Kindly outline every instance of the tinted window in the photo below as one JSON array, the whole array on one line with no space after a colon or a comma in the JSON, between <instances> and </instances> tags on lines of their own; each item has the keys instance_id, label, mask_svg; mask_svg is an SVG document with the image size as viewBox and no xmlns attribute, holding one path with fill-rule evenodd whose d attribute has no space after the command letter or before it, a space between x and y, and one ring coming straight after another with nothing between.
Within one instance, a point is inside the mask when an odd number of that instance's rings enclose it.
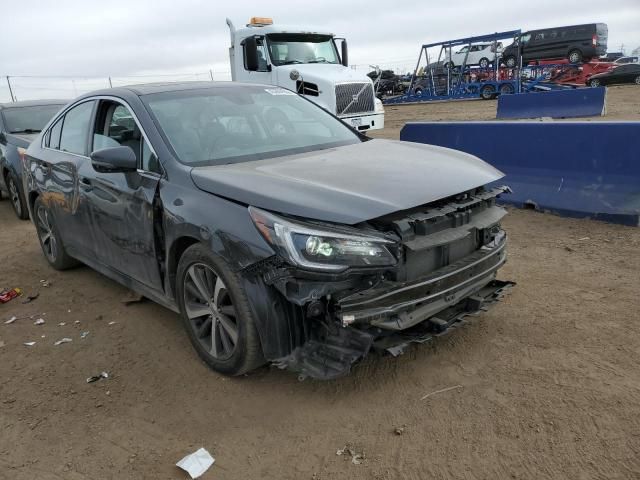
<instances>
[{"instance_id":1,"label":"tinted window","mask_svg":"<svg viewBox=\"0 0 640 480\"><path fill-rule=\"evenodd\" d=\"M90 121L94 103L93 101L82 103L68 111L65 115L60 140L60 144L59 148L63 151L82 155L86 155L86 147Z\"/></svg>"},{"instance_id":2,"label":"tinted window","mask_svg":"<svg viewBox=\"0 0 640 480\"><path fill-rule=\"evenodd\" d=\"M181 162L194 165L215 165L252 160L326 148L360 142L360 138L348 127L321 108L291 92L277 87L218 87L210 89L160 93L142 97L149 107Z\"/></svg>"},{"instance_id":3,"label":"tinted window","mask_svg":"<svg viewBox=\"0 0 640 480\"><path fill-rule=\"evenodd\" d=\"M62 105L57 104L55 105L47 105L23 107L11 107L3 110L2 115L8 132L15 133L30 131L38 132L42 130L52 117L61 109Z\"/></svg>"},{"instance_id":4,"label":"tinted window","mask_svg":"<svg viewBox=\"0 0 640 480\"><path fill-rule=\"evenodd\" d=\"M56 122L49 131L49 143L46 145L54 149L59 149L60 143L60 135L62 128L63 121L64 117Z\"/></svg>"},{"instance_id":5,"label":"tinted window","mask_svg":"<svg viewBox=\"0 0 640 480\"><path fill-rule=\"evenodd\" d=\"M266 48L264 44L264 40L261 38L257 38L256 41L257 45L258 65L258 71L268 71L267 54ZM243 42L243 50L244 66L247 70L246 54L246 50Z\"/></svg>"}]
</instances>

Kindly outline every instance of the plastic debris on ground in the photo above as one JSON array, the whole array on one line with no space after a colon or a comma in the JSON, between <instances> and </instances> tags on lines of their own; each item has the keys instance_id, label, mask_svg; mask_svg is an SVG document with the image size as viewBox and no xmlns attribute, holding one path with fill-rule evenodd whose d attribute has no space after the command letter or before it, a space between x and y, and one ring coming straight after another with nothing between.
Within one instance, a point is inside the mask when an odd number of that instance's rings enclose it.
<instances>
[{"instance_id":1,"label":"plastic debris on ground","mask_svg":"<svg viewBox=\"0 0 640 480\"><path fill-rule=\"evenodd\" d=\"M42 287L49 287L51 284L52 283L48 280L40 280L40 283Z\"/></svg>"},{"instance_id":2,"label":"plastic debris on ground","mask_svg":"<svg viewBox=\"0 0 640 480\"><path fill-rule=\"evenodd\" d=\"M89 334L91 332L87 331L85 331L81 333L80 338L82 339L86 338Z\"/></svg>"},{"instance_id":3,"label":"plastic debris on ground","mask_svg":"<svg viewBox=\"0 0 640 480\"><path fill-rule=\"evenodd\" d=\"M41 325L45 323L45 320L42 318L38 318L34 323L34 325Z\"/></svg>"},{"instance_id":4,"label":"plastic debris on ground","mask_svg":"<svg viewBox=\"0 0 640 480\"><path fill-rule=\"evenodd\" d=\"M0 341L0 348L4 347L6 345L4 341Z\"/></svg>"},{"instance_id":5,"label":"plastic debris on ground","mask_svg":"<svg viewBox=\"0 0 640 480\"><path fill-rule=\"evenodd\" d=\"M54 346L57 346L61 344L66 343L72 342L72 339L66 337L54 342Z\"/></svg>"},{"instance_id":6,"label":"plastic debris on ground","mask_svg":"<svg viewBox=\"0 0 640 480\"><path fill-rule=\"evenodd\" d=\"M109 325L113 325L117 323L118 322L113 321L111 321L107 324Z\"/></svg>"},{"instance_id":7,"label":"plastic debris on ground","mask_svg":"<svg viewBox=\"0 0 640 480\"><path fill-rule=\"evenodd\" d=\"M19 288L13 288L8 290L0 292L0 303L6 303L15 298L22 295L22 290Z\"/></svg>"},{"instance_id":8,"label":"plastic debris on ground","mask_svg":"<svg viewBox=\"0 0 640 480\"><path fill-rule=\"evenodd\" d=\"M100 374L89 377L86 380L87 383L92 383L102 379L103 378L109 378L109 374L108 373L103 371Z\"/></svg>"},{"instance_id":9,"label":"plastic debris on ground","mask_svg":"<svg viewBox=\"0 0 640 480\"><path fill-rule=\"evenodd\" d=\"M32 342L24 342L25 347L26 346L29 346L30 347L35 345L37 343L34 341L30 341Z\"/></svg>"},{"instance_id":10,"label":"plastic debris on ground","mask_svg":"<svg viewBox=\"0 0 640 480\"><path fill-rule=\"evenodd\" d=\"M337 450L336 455L340 456L347 455L351 457L351 462L356 465L360 465L364 461L365 457L365 452L358 453L352 448L347 445L341 449Z\"/></svg>"},{"instance_id":11,"label":"plastic debris on ground","mask_svg":"<svg viewBox=\"0 0 640 480\"><path fill-rule=\"evenodd\" d=\"M206 449L202 448L193 453L186 456L175 464L177 466L186 471L192 479L196 479L205 473L213 464L215 460Z\"/></svg>"},{"instance_id":12,"label":"plastic debris on ground","mask_svg":"<svg viewBox=\"0 0 640 480\"><path fill-rule=\"evenodd\" d=\"M57 325L61 326L65 326L66 324L66 322L61 322Z\"/></svg>"},{"instance_id":13,"label":"plastic debris on ground","mask_svg":"<svg viewBox=\"0 0 640 480\"><path fill-rule=\"evenodd\" d=\"M12 316L12 317L4 322L6 324L10 324L14 322L19 318L15 316Z\"/></svg>"},{"instance_id":14,"label":"plastic debris on ground","mask_svg":"<svg viewBox=\"0 0 640 480\"><path fill-rule=\"evenodd\" d=\"M35 300L39 297L39 293L35 293L35 294L27 296L25 300L21 302L24 304L27 304Z\"/></svg>"}]
</instances>

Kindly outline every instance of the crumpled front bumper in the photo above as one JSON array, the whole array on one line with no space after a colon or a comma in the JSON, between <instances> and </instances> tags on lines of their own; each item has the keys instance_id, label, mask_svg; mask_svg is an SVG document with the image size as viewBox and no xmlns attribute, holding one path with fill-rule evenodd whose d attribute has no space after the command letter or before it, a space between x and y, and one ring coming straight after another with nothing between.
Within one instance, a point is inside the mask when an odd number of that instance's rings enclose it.
<instances>
[{"instance_id":1,"label":"crumpled front bumper","mask_svg":"<svg viewBox=\"0 0 640 480\"><path fill-rule=\"evenodd\" d=\"M460 324L466 317L478 314L500 299L513 282L495 280L496 272L506 261L506 236L503 231L493 242L461 260L413 282L382 282L372 288L343 296L334 295L336 322L323 338L310 340L293 350L291 354L274 362L277 366L297 371L301 378L331 379L347 374L353 365L373 349L382 352L388 352L395 356L400 355L410 343L423 343L435 336L447 332L449 328Z\"/></svg>"}]
</instances>

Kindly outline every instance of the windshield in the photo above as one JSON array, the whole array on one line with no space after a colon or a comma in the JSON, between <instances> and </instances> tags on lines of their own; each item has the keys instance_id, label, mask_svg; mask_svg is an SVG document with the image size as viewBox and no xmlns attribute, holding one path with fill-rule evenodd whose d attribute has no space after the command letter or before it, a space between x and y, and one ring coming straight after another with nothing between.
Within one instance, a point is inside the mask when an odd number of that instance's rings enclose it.
<instances>
[{"instance_id":1,"label":"windshield","mask_svg":"<svg viewBox=\"0 0 640 480\"><path fill-rule=\"evenodd\" d=\"M311 34L267 34L268 46L272 62L276 66L292 64L319 63L324 63L339 64L340 60L333 40L330 35Z\"/></svg>"},{"instance_id":2,"label":"windshield","mask_svg":"<svg viewBox=\"0 0 640 480\"><path fill-rule=\"evenodd\" d=\"M155 118L157 123L182 163L195 166L236 163L340 146L360 142L361 138L343 123L312 103L287 90L276 87L243 86L239 87L218 87L209 89L168 92L147 95L142 98Z\"/></svg>"},{"instance_id":3,"label":"windshield","mask_svg":"<svg viewBox=\"0 0 640 480\"><path fill-rule=\"evenodd\" d=\"M7 131L10 133L28 133L41 131L48 122L61 108L62 104L45 105L18 107L9 107L2 110L2 113Z\"/></svg>"}]
</instances>

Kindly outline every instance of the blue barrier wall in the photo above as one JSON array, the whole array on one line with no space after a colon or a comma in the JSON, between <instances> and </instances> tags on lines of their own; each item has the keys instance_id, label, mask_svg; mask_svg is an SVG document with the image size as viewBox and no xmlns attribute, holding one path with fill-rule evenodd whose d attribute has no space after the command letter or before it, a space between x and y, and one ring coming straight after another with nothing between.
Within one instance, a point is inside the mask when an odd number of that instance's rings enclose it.
<instances>
[{"instance_id":1,"label":"blue barrier wall","mask_svg":"<svg viewBox=\"0 0 640 480\"><path fill-rule=\"evenodd\" d=\"M407 123L401 131L400 140L438 145L463 151L477 156L504 172L507 176L496 183L510 185L514 194L502 196L502 200L519 206L532 205L541 210L549 210L562 215L592 218L629 225L640 226L640 149L638 145L640 122L425 122Z\"/></svg>"},{"instance_id":2,"label":"blue barrier wall","mask_svg":"<svg viewBox=\"0 0 640 480\"><path fill-rule=\"evenodd\" d=\"M597 88L585 88L516 94L499 96L496 117L500 119L519 119L548 117L555 118L567 118L605 115L606 87Z\"/></svg>"}]
</instances>

